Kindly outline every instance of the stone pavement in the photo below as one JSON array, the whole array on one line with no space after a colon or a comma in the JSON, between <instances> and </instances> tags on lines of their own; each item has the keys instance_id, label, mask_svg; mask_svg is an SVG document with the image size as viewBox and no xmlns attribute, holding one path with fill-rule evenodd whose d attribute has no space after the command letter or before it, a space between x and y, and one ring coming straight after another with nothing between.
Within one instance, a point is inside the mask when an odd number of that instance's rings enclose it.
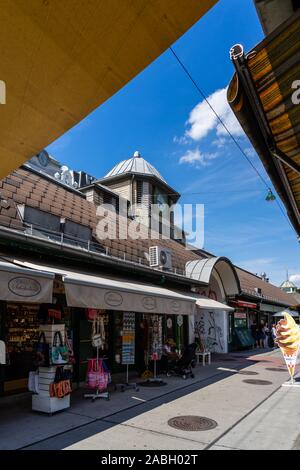
<instances>
[{"instance_id":1,"label":"stone pavement","mask_svg":"<svg viewBox=\"0 0 300 470\"><path fill-rule=\"evenodd\" d=\"M102 400L93 403L89 400L83 398L81 389L74 392L70 410L49 417L42 414L33 413L30 409L30 402L7 408L0 408L0 449L149 449L188 449L192 450L209 449L288 449L300 447L300 399L300 389L281 387L288 376L281 353L277 350L265 352L260 351L232 354L225 356L215 355L210 366L197 366L195 379L166 378L167 385L159 388L149 388L141 387L139 391L112 392L110 402ZM167 423L169 419L179 415L193 415L211 418L217 422L217 427L206 431L189 431L172 428Z\"/></svg>"}]
</instances>

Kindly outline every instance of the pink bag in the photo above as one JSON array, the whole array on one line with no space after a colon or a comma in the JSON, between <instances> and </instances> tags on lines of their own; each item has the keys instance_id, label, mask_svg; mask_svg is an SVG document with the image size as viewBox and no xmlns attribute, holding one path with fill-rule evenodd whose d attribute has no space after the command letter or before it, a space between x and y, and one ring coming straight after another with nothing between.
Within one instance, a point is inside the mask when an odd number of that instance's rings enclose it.
<instances>
[{"instance_id":1,"label":"pink bag","mask_svg":"<svg viewBox=\"0 0 300 470\"><path fill-rule=\"evenodd\" d=\"M107 387L109 378L109 374L104 370L103 366L102 359L98 359L98 366L97 363L97 359L91 359L88 361L87 376L87 386L92 389L96 388L100 390L105 390Z\"/></svg>"}]
</instances>

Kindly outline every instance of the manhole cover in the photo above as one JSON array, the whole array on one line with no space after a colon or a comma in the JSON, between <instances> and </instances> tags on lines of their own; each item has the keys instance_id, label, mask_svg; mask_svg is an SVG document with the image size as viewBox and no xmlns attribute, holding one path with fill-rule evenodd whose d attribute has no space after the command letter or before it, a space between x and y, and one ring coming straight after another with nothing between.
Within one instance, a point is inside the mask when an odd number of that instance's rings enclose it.
<instances>
[{"instance_id":1,"label":"manhole cover","mask_svg":"<svg viewBox=\"0 0 300 470\"><path fill-rule=\"evenodd\" d=\"M152 379L141 382L138 383L139 386L150 387L158 387L167 385L167 383L162 381L163 380L157 380Z\"/></svg>"},{"instance_id":2,"label":"manhole cover","mask_svg":"<svg viewBox=\"0 0 300 470\"><path fill-rule=\"evenodd\" d=\"M212 429L217 427L217 422L213 420L206 417L194 416L177 416L168 420L168 425L172 427L180 430L189 431L203 431Z\"/></svg>"},{"instance_id":3,"label":"manhole cover","mask_svg":"<svg viewBox=\"0 0 300 470\"><path fill-rule=\"evenodd\" d=\"M277 368L273 367L275 368L269 367L271 368L266 368L266 370L274 372L287 372L287 369L285 368Z\"/></svg>"},{"instance_id":4,"label":"manhole cover","mask_svg":"<svg viewBox=\"0 0 300 470\"><path fill-rule=\"evenodd\" d=\"M255 375L258 375L258 372L250 371L239 371L238 374L243 375L250 375L248 376L253 375L251 376Z\"/></svg>"},{"instance_id":5,"label":"manhole cover","mask_svg":"<svg viewBox=\"0 0 300 470\"><path fill-rule=\"evenodd\" d=\"M273 383L270 381L265 380L251 379L246 379L242 382L248 383L246 384L261 385L270 385Z\"/></svg>"}]
</instances>

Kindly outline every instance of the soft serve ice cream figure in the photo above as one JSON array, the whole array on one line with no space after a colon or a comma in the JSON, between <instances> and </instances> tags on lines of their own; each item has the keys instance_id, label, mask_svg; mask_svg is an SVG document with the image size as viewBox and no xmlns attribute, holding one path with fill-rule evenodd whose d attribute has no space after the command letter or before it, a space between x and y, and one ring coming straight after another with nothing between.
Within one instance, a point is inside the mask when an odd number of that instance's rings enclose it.
<instances>
[{"instance_id":1,"label":"soft serve ice cream figure","mask_svg":"<svg viewBox=\"0 0 300 470\"><path fill-rule=\"evenodd\" d=\"M300 330L298 326L295 322L293 318L288 312L284 312L284 319L280 320L276 328L276 342L280 348L285 360L292 382L295 372L295 367L299 349L300 343Z\"/></svg>"}]
</instances>

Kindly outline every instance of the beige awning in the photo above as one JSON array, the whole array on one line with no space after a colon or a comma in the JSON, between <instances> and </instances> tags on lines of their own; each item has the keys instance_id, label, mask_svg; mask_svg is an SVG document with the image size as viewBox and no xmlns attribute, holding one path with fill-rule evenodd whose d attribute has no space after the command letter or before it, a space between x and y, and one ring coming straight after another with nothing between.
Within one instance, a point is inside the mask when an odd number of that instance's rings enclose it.
<instances>
[{"instance_id":1,"label":"beige awning","mask_svg":"<svg viewBox=\"0 0 300 470\"><path fill-rule=\"evenodd\" d=\"M235 309L225 304L209 298L204 297L200 297L196 299L196 304L199 309L211 310L215 310L232 311Z\"/></svg>"},{"instance_id":2,"label":"beige awning","mask_svg":"<svg viewBox=\"0 0 300 470\"><path fill-rule=\"evenodd\" d=\"M172 290L146 283L132 281L117 277L106 277L100 274L91 275L86 273L66 270L59 268L18 261L25 266L33 269L49 271L61 275L64 283L67 302L68 306L83 308L94 308L158 314L174 314L191 315L195 313L196 308L195 297L181 292Z\"/></svg>"},{"instance_id":3,"label":"beige awning","mask_svg":"<svg viewBox=\"0 0 300 470\"><path fill-rule=\"evenodd\" d=\"M40 271L35 269L27 269L8 262L0 262L0 300L11 301L35 303L51 303L52 301L53 286L54 274L44 270Z\"/></svg>"},{"instance_id":4,"label":"beige awning","mask_svg":"<svg viewBox=\"0 0 300 470\"><path fill-rule=\"evenodd\" d=\"M0 122L0 146L1 156L0 179L5 176L52 142L80 121L119 90L161 54L205 14L218 0L67 0L2 0L0 11L0 47L1 51L0 80L6 84L6 105L1 105Z\"/></svg>"}]
</instances>

